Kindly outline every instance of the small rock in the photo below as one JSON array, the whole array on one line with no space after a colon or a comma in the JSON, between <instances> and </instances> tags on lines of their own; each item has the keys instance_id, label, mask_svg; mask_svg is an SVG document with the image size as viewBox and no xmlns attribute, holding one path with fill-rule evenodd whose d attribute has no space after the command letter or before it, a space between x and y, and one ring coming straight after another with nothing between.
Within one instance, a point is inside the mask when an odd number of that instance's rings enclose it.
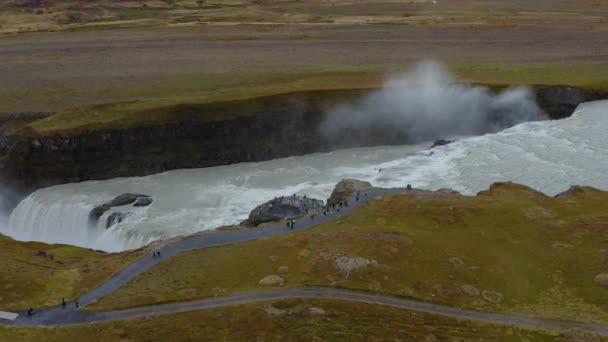
<instances>
[{"instance_id":1,"label":"small rock","mask_svg":"<svg viewBox=\"0 0 608 342\"><path fill-rule=\"evenodd\" d=\"M500 293L495 291L484 290L483 292L482 290L482 297L483 299L492 303L499 303L502 301L503 297L504 296Z\"/></svg>"},{"instance_id":2,"label":"small rock","mask_svg":"<svg viewBox=\"0 0 608 342\"><path fill-rule=\"evenodd\" d=\"M449 259L449 262L456 268L460 268L464 266L466 264L461 259L456 257L453 257Z\"/></svg>"},{"instance_id":3,"label":"small rock","mask_svg":"<svg viewBox=\"0 0 608 342\"><path fill-rule=\"evenodd\" d=\"M259 283L261 285L283 285L284 281L285 280L281 277L277 275L268 275L260 280Z\"/></svg>"},{"instance_id":4,"label":"small rock","mask_svg":"<svg viewBox=\"0 0 608 342\"><path fill-rule=\"evenodd\" d=\"M472 296L477 296L481 293L480 292L475 286L468 284L466 284L461 286L461 290L466 294Z\"/></svg>"},{"instance_id":5,"label":"small rock","mask_svg":"<svg viewBox=\"0 0 608 342\"><path fill-rule=\"evenodd\" d=\"M310 255L310 251L306 249L299 251L299 257L308 257Z\"/></svg>"},{"instance_id":6,"label":"small rock","mask_svg":"<svg viewBox=\"0 0 608 342\"><path fill-rule=\"evenodd\" d=\"M46 251L47 250L38 250L36 253L37 256L50 259L54 259L54 256Z\"/></svg>"},{"instance_id":7,"label":"small rock","mask_svg":"<svg viewBox=\"0 0 608 342\"><path fill-rule=\"evenodd\" d=\"M289 267L287 266L281 266L278 268L278 272L281 273L288 273L289 271Z\"/></svg>"},{"instance_id":8,"label":"small rock","mask_svg":"<svg viewBox=\"0 0 608 342\"><path fill-rule=\"evenodd\" d=\"M608 273L602 273L595 276L594 281L598 284L608 287Z\"/></svg>"},{"instance_id":9,"label":"small rock","mask_svg":"<svg viewBox=\"0 0 608 342\"><path fill-rule=\"evenodd\" d=\"M552 244L552 248L559 249L573 249L575 246L571 244L565 243L564 243L557 242Z\"/></svg>"},{"instance_id":10,"label":"small rock","mask_svg":"<svg viewBox=\"0 0 608 342\"><path fill-rule=\"evenodd\" d=\"M267 305L262 309L268 314L282 316L280 315L285 315L287 312L287 310L280 309L276 308L275 307L270 305Z\"/></svg>"},{"instance_id":11,"label":"small rock","mask_svg":"<svg viewBox=\"0 0 608 342\"><path fill-rule=\"evenodd\" d=\"M279 260L280 258L280 257L272 255L272 256L267 257L270 259L270 260L275 262Z\"/></svg>"},{"instance_id":12,"label":"small rock","mask_svg":"<svg viewBox=\"0 0 608 342\"><path fill-rule=\"evenodd\" d=\"M358 257L351 258L351 257L342 256L335 261L337 267L341 272L349 274L354 269L366 267L371 264L376 264L376 261Z\"/></svg>"},{"instance_id":13,"label":"small rock","mask_svg":"<svg viewBox=\"0 0 608 342\"><path fill-rule=\"evenodd\" d=\"M326 311L321 308L315 307L311 307L309 308L308 309L308 313L311 315L325 315L326 313Z\"/></svg>"}]
</instances>

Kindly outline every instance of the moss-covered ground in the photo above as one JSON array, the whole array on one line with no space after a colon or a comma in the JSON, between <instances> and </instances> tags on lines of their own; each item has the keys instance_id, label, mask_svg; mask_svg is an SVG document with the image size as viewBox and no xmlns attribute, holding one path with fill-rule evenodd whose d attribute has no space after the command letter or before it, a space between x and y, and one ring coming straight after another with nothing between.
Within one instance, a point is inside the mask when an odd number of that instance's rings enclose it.
<instances>
[{"instance_id":1,"label":"moss-covered ground","mask_svg":"<svg viewBox=\"0 0 608 342\"><path fill-rule=\"evenodd\" d=\"M608 271L608 215L608 194L586 187L567 197L550 198L522 186L507 183L493 186L490 191L474 197L420 198L410 195L396 195L373 200L344 217L307 230L236 244L185 252L162 262L96 303L89 308L106 310L213 296L264 287L258 283L264 277L274 274L283 277L285 287L313 285L333 286L372 291L479 310L517 313L542 317L575 320L604 321L608 319L608 289L594 282L595 275ZM368 259L372 264L347 271L339 268L339 264L357 263L356 258Z\"/></svg>"},{"instance_id":2,"label":"moss-covered ground","mask_svg":"<svg viewBox=\"0 0 608 342\"><path fill-rule=\"evenodd\" d=\"M73 246L55 244L51 245L39 242L19 242L0 234L0 310L24 310L30 307L56 305L61 302L61 298L73 299L97 286L142 253L137 251L110 254Z\"/></svg>"}]
</instances>

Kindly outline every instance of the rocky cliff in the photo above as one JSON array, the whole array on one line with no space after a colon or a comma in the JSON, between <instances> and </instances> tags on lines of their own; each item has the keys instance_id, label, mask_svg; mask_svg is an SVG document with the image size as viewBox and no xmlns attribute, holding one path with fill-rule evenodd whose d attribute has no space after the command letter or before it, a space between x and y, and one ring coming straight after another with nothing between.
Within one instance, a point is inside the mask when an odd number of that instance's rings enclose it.
<instances>
[{"instance_id":1,"label":"rocky cliff","mask_svg":"<svg viewBox=\"0 0 608 342\"><path fill-rule=\"evenodd\" d=\"M270 96L256 99L218 103L205 107L179 106L185 120L163 124L156 124L120 129L106 129L84 130L42 135L32 130L19 130L15 132L2 134L0 171L4 180L24 192L51 185L95 179L105 179L124 176L141 176L173 169L207 167L241 162L258 161L330 150L337 148L408 143L407 137L400 134L379 134L355 139L346 136L338 139L332 137L331 142L320 133L319 126L327 109L344 100L357 98L364 90L345 90L341 91L312 91ZM578 103L608 97L605 93L595 92L569 87L537 87L538 103L554 118L560 118L570 115ZM210 121L188 120L188 111L220 111L227 114L225 119Z\"/></svg>"}]
</instances>

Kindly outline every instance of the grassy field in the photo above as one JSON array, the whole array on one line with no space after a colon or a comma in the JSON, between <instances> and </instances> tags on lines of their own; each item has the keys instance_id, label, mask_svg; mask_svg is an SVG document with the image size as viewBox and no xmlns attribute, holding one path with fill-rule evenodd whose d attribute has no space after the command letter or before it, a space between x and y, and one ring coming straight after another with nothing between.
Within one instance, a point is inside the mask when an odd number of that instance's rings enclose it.
<instances>
[{"instance_id":1,"label":"grassy field","mask_svg":"<svg viewBox=\"0 0 608 342\"><path fill-rule=\"evenodd\" d=\"M10 34L37 31L47 31L123 27L201 25L249 22L262 24L275 23L338 24L343 23L364 23L369 24L386 23L408 25L461 25L479 28L490 27L508 27L536 25L552 25L606 29L608 23L602 15L608 11L605 2L596 0L573 0L561 1L558 9L551 0L519 1L495 0L491 1L471 0L450 1L412 0L357 0L307 1L303 2L267 0L209 0L201 1L187 0L165 1L152 0L136 1L122 1L96 0L84 2L75 0L53 1L23 0L8 0L0 5L0 33Z\"/></svg>"},{"instance_id":2,"label":"grassy field","mask_svg":"<svg viewBox=\"0 0 608 342\"><path fill-rule=\"evenodd\" d=\"M56 305L61 302L61 298L72 299L95 287L135 258L140 255L140 251L129 252L117 254L108 254L78 247L63 245L53 245L37 242L19 242L0 234L0 283L2 287L0 294L0 310L24 310L30 307L36 307L50 305Z\"/></svg>"},{"instance_id":3,"label":"grassy field","mask_svg":"<svg viewBox=\"0 0 608 342\"><path fill-rule=\"evenodd\" d=\"M264 277L275 274L284 278L284 286L324 285L366 290L479 310L508 312L560 319L604 321L608 320L608 290L594 282L595 275L607 271L606 232L607 193L586 188L567 198L550 198L522 186L503 184L493 186L490 191L474 197L457 197L449 199L425 198L403 195L373 200L345 217L309 230L237 244L187 252L164 261L90 307L104 310L214 296L263 287L259 282ZM349 269L349 263L362 267Z\"/></svg>"},{"instance_id":4,"label":"grassy field","mask_svg":"<svg viewBox=\"0 0 608 342\"><path fill-rule=\"evenodd\" d=\"M182 114L185 107L196 110L196 115L187 118L202 121L224 120L246 112L250 115L254 113L238 109L244 104L234 101L257 97L299 91L369 88L381 86L384 75L390 72L371 67L338 71L288 72L242 73L229 77L218 75L214 77L210 75L177 79L160 84L135 87L113 88L113 92L118 92L127 97L146 99L77 106L57 113L51 116L34 122L29 125L36 132L42 134L69 134L75 131L118 128L125 128L150 124L177 122L185 120ZM600 63L565 64L530 64L452 64L451 69L463 80L493 85L514 84L555 84L577 86L593 89L608 90L608 64ZM217 105L213 103L231 100L232 105L225 103ZM274 105L267 101L269 106Z\"/></svg>"},{"instance_id":5,"label":"grassy field","mask_svg":"<svg viewBox=\"0 0 608 342\"><path fill-rule=\"evenodd\" d=\"M0 326L0 339L8 341L138 341L344 341L537 341L572 341L571 336L594 336L585 333L573 331L562 333L538 331L459 320L377 305L327 300L286 300L267 303L260 303L184 313L149 317L113 322L50 328L40 327L16 327Z\"/></svg>"}]
</instances>

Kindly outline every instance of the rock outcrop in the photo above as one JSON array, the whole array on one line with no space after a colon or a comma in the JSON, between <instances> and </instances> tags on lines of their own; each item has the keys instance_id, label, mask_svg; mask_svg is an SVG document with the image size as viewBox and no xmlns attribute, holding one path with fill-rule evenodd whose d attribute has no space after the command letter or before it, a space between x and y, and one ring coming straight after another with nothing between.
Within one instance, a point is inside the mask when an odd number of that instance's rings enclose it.
<instances>
[{"instance_id":1,"label":"rock outcrop","mask_svg":"<svg viewBox=\"0 0 608 342\"><path fill-rule=\"evenodd\" d=\"M435 140L432 146L431 145L431 149L435 148L435 147L447 145L452 143L456 141L453 140L439 139L440 140Z\"/></svg>"},{"instance_id":2,"label":"rock outcrop","mask_svg":"<svg viewBox=\"0 0 608 342\"><path fill-rule=\"evenodd\" d=\"M133 204L133 206L146 206L152 204L152 199L150 196L142 194L125 193L115 197L115 198L110 201L100 205L92 209L89 215L89 221L93 224L97 222L102 215L113 207L124 206L124 205ZM106 224L106 228L110 228L110 218L109 216ZM113 221L114 220L118 219L120 215L113 217ZM126 216L122 217L123 220Z\"/></svg>"},{"instance_id":3,"label":"rock outcrop","mask_svg":"<svg viewBox=\"0 0 608 342\"><path fill-rule=\"evenodd\" d=\"M327 206L329 207L337 204L343 201L348 199L355 191L367 189L372 187L371 183L364 181L357 180L353 179L343 179L336 185L332 193L327 201Z\"/></svg>"},{"instance_id":4,"label":"rock outcrop","mask_svg":"<svg viewBox=\"0 0 608 342\"><path fill-rule=\"evenodd\" d=\"M124 213L122 212L116 212L111 214L107 217L106 224L106 229L107 229L117 224L122 222L127 218L133 214L129 212Z\"/></svg>"},{"instance_id":5,"label":"rock outcrop","mask_svg":"<svg viewBox=\"0 0 608 342\"><path fill-rule=\"evenodd\" d=\"M297 196L293 195L273 199L262 204L252 210L248 219L240 224L244 226L257 226L263 223L279 221L285 219L296 218L311 213L320 212L323 208L323 201L306 197L307 196Z\"/></svg>"}]
</instances>

